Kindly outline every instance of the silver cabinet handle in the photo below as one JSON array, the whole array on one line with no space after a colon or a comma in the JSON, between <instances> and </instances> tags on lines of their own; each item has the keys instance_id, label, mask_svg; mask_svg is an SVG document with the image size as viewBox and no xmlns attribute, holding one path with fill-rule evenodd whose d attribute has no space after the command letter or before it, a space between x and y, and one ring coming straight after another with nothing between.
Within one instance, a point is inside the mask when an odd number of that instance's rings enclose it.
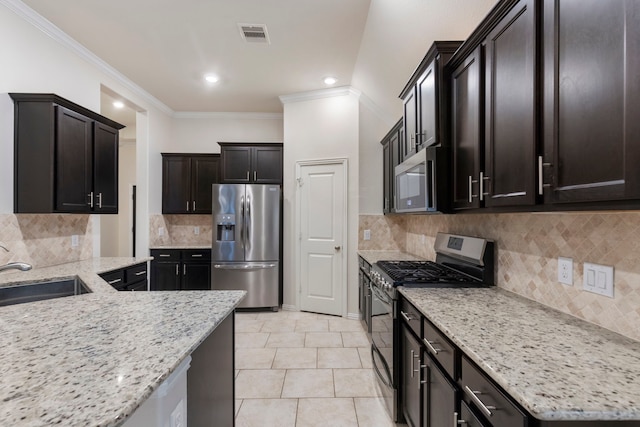
<instances>
[{"instance_id":1,"label":"silver cabinet handle","mask_svg":"<svg viewBox=\"0 0 640 427\"><path fill-rule=\"evenodd\" d=\"M460 425L467 424L467 421L463 420L458 420L458 414L459 413L455 412L453 414L453 425L454 427L458 427Z\"/></svg>"},{"instance_id":2,"label":"silver cabinet handle","mask_svg":"<svg viewBox=\"0 0 640 427\"><path fill-rule=\"evenodd\" d=\"M98 208L102 208L102 193L98 193Z\"/></svg>"},{"instance_id":3,"label":"silver cabinet handle","mask_svg":"<svg viewBox=\"0 0 640 427\"><path fill-rule=\"evenodd\" d=\"M437 355L443 349L437 348L436 348L432 345L436 343L432 341L429 341L425 338L423 338L423 341L429 350L435 355Z\"/></svg>"},{"instance_id":4,"label":"silver cabinet handle","mask_svg":"<svg viewBox=\"0 0 640 427\"><path fill-rule=\"evenodd\" d=\"M402 311L400 312L402 316L407 322L412 322L410 321L415 320L406 313Z\"/></svg>"},{"instance_id":5,"label":"silver cabinet handle","mask_svg":"<svg viewBox=\"0 0 640 427\"><path fill-rule=\"evenodd\" d=\"M186 264L183 264L183 275L186 276Z\"/></svg>"},{"instance_id":6,"label":"silver cabinet handle","mask_svg":"<svg viewBox=\"0 0 640 427\"><path fill-rule=\"evenodd\" d=\"M257 181L257 171L254 171L254 176L253 178L254 182Z\"/></svg>"},{"instance_id":7,"label":"silver cabinet handle","mask_svg":"<svg viewBox=\"0 0 640 427\"><path fill-rule=\"evenodd\" d=\"M122 279L118 278L120 279L111 280L113 281L108 281L109 284L112 285L116 283L118 283L122 281Z\"/></svg>"},{"instance_id":8,"label":"silver cabinet handle","mask_svg":"<svg viewBox=\"0 0 640 427\"><path fill-rule=\"evenodd\" d=\"M195 199L192 203L192 207L193 207L192 211L195 212L196 210L196 203Z\"/></svg>"},{"instance_id":9,"label":"silver cabinet handle","mask_svg":"<svg viewBox=\"0 0 640 427\"><path fill-rule=\"evenodd\" d=\"M90 208L93 208L94 206L94 194L95 193L91 192L88 194L89 200L89 204Z\"/></svg>"},{"instance_id":10,"label":"silver cabinet handle","mask_svg":"<svg viewBox=\"0 0 640 427\"><path fill-rule=\"evenodd\" d=\"M189 212L189 201L187 201L186 204L186 211Z\"/></svg>"},{"instance_id":11,"label":"silver cabinet handle","mask_svg":"<svg viewBox=\"0 0 640 427\"><path fill-rule=\"evenodd\" d=\"M416 356L415 355L414 350L412 350L410 351L411 355L411 378L415 377L414 376L415 369L414 368L414 361Z\"/></svg>"},{"instance_id":12,"label":"silver cabinet handle","mask_svg":"<svg viewBox=\"0 0 640 427\"><path fill-rule=\"evenodd\" d=\"M480 201L484 201L484 196L489 194L488 192L484 192L484 181L489 180L490 180L490 177L484 176L484 172L480 172L479 183L479 193Z\"/></svg>"},{"instance_id":13,"label":"silver cabinet handle","mask_svg":"<svg viewBox=\"0 0 640 427\"><path fill-rule=\"evenodd\" d=\"M176 276L179 276L179 266L180 265L176 264Z\"/></svg>"},{"instance_id":14,"label":"silver cabinet handle","mask_svg":"<svg viewBox=\"0 0 640 427\"><path fill-rule=\"evenodd\" d=\"M477 183L478 182L477 180L473 180L472 176L469 176L468 179L468 185L469 189L468 193L469 195L468 202L472 204L473 198L478 197L478 195L475 195L474 196L472 187L473 183Z\"/></svg>"},{"instance_id":15,"label":"silver cabinet handle","mask_svg":"<svg viewBox=\"0 0 640 427\"><path fill-rule=\"evenodd\" d=\"M138 276L144 275L148 272L144 271L139 271L141 272L136 272L135 275Z\"/></svg>"},{"instance_id":16,"label":"silver cabinet handle","mask_svg":"<svg viewBox=\"0 0 640 427\"><path fill-rule=\"evenodd\" d=\"M201 257L204 255L200 254L192 254L191 257Z\"/></svg>"},{"instance_id":17,"label":"silver cabinet handle","mask_svg":"<svg viewBox=\"0 0 640 427\"><path fill-rule=\"evenodd\" d=\"M538 194L543 196L544 192L544 188L547 187L551 187L551 184L544 184L543 179L543 167L548 167L552 166L552 164L543 162L543 156L538 156Z\"/></svg>"},{"instance_id":18,"label":"silver cabinet handle","mask_svg":"<svg viewBox=\"0 0 640 427\"><path fill-rule=\"evenodd\" d=\"M172 255L168 254L159 254L159 257L169 257Z\"/></svg>"},{"instance_id":19,"label":"silver cabinet handle","mask_svg":"<svg viewBox=\"0 0 640 427\"><path fill-rule=\"evenodd\" d=\"M249 181L250 179L250 171L247 171L246 174L246 180Z\"/></svg>"},{"instance_id":20,"label":"silver cabinet handle","mask_svg":"<svg viewBox=\"0 0 640 427\"><path fill-rule=\"evenodd\" d=\"M485 405L478 396L483 393L480 391L472 391L469 387L465 385L464 389L466 393L481 411L488 417L492 416L491 410L496 410L497 408L495 406Z\"/></svg>"}]
</instances>

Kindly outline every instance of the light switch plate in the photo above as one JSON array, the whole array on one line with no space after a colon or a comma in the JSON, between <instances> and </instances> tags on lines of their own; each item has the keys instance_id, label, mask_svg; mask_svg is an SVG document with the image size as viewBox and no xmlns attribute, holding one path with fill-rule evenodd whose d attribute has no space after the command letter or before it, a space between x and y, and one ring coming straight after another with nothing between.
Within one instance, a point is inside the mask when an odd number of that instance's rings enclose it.
<instances>
[{"instance_id":1,"label":"light switch plate","mask_svg":"<svg viewBox=\"0 0 640 427\"><path fill-rule=\"evenodd\" d=\"M200 228L199 226L195 226L194 229L194 233L195 235L199 235L200 233Z\"/></svg>"},{"instance_id":2,"label":"light switch plate","mask_svg":"<svg viewBox=\"0 0 640 427\"><path fill-rule=\"evenodd\" d=\"M79 236L77 235L72 235L71 238L71 247L74 248L79 246Z\"/></svg>"},{"instance_id":3,"label":"light switch plate","mask_svg":"<svg viewBox=\"0 0 640 427\"><path fill-rule=\"evenodd\" d=\"M160 236L164 236L165 234L165 228L163 227L159 227L158 230L158 235Z\"/></svg>"},{"instance_id":4,"label":"light switch plate","mask_svg":"<svg viewBox=\"0 0 640 427\"><path fill-rule=\"evenodd\" d=\"M558 282L572 286L573 284L573 260L570 258L558 257Z\"/></svg>"},{"instance_id":5,"label":"light switch plate","mask_svg":"<svg viewBox=\"0 0 640 427\"><path fill-rule=\"evenodd\" d=\"M363 240L370 240L371 238L371 230L367 229L365 229L363 234L364 234L363 238L365 239Z\"/></svg>"},{"instance_id":6,"label":"light switch plate","mask_svg":"<svg viewBox=\"0 0 640 427\"><path fill-rule=\"evenodd\" d=\"M607 266L590 263L584 263L583 286L584 290L612 298L614 297L614 270L612 266Z\"/></svg>"}]
</instances>

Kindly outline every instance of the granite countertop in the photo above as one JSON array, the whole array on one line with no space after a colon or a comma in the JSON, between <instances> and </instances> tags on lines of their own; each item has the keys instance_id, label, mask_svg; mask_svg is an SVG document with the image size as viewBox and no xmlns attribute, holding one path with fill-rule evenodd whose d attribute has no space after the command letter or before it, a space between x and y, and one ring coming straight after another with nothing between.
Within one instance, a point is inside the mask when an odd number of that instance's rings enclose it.
<instances>
[{"instance_id":1,"label":"granite countertop","mask_svg":"<svg viewBox=\"0 0 640 427\"><path fill-rule=\"evenodd\" d=\"M358 250L358 255L362 256L369 264L373 264L379 261L386 260L390 261L403 260L423 260L423 258L403 252L399 251L390 251L368 250Z\"/></svg>"},{"instance_id":2,"label":"granite countertop","mask_svg":"<svg viewBox=\"0 0 640 427\"><path fill-rule=\"evenodd\" d=\"M0 274L0 282L6 286L18 281L39 280L51 277L79 276L93 293L9 306L0 308L0 403L0 425L23 426L117 426L123 423L209 334L230 314L245 295L245 291L125 292L118 292L97 276L99 273L143 262L150 258L101 258L39 269L21 273Z\"/></svg>"},{"instance_id":3,"label":"granite countertop","mask_svg":"<svg viewBox=\"0 0 640 427\"><path fill-rule=\"evenodd\" d=\"M413 304L496 382L535 417L541 420L640 420L640 342L631 339L498 288L434 289L419 289L399 288L401 293Z\"/></svg>"}]
</instances>

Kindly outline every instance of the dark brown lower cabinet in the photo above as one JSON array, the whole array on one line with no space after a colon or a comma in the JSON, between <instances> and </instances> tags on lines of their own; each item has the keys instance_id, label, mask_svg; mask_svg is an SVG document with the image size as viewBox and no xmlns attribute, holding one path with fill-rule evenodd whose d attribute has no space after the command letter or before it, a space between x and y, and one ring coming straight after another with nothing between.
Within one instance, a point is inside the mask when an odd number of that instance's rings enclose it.
<instances>
[{"instance_id":1,"label":"dark brown lower cabinet","mask_svg":"<svg viewBox=\"0 0 640 427\"><path fill-rule=\"evenodd\" d=\"M147 291L147 263L143 262L135 265L103 273L99 276L118 291Z\"/></svg>"},{"instance_id":2,"label":"dark brown lower cabinet","mask_svg":"<svg viewBox=\"0 0 640 427\"><path fill-rule=\"evenodd\" d=\"M403 323L402 328L402 367L401 371L402 379L401 391L402 399L402 413L407 424L413 427L417 427L422 425L421 419L422 387L421 380L422 374L421 361L422 349L418 340L409 329Z\"/></svg>"},{"instance_id":3,"label":"dark brown lower cabinet","mask_svg":"<svg viewBox=\"0 0 640 427\"><path fill-rule=\"evenodd\" d=\"M207 290L211 289L211 255L210 250L192 249L171 249L167 250L151 249L151 255L154 259L151 263L151 283L150 290L155 291L188 290Z\"/></svg>"},{"instance_id":4,"label":"dark brown lower cabinet","mask_svg":"<svg viewBox=\"0 0 640 427\"><path fill-rule=\"evenodd\" d=\"M483 423L478 417L476 417L467 404L463 401L461 404L460 416L458 420L457 425L461 426L470 427L490 427L492 425Z\"/></svg>"},{"instance_id":5,"label":"dark brown lower cabinet","mask_svg":"<svg viewBox=\"0 0 640 427\"><path fill-rule=\"evenodd\" d=\"M448 377L433 360L425 350L422 356L426 366L426 387L423 393L423 410L424 412L422 426L427 427L444 426L453 425L453 420L456 416L456 410L459 397L458 387L450 381Z\"/></svg>"}]
</instances>

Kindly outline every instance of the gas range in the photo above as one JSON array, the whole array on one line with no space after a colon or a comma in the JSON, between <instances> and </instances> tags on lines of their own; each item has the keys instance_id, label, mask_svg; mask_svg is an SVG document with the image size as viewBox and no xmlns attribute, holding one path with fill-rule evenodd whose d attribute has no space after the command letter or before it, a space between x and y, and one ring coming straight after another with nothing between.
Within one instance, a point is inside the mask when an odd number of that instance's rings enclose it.
<instances>
[{"instance_id":1,"label":"gas range","mask_svg":"<svg viewBox=\"0 0 640 427\"><path fill-rule=\"evenodd\" d=\"M461 287L490 286L494 284L494 249L492 241L479 238L438 233L434 247L437 255L435 261L380 261L374 264L371 273L371 279L375 286L389 294L395 299L395 288L399 286L412 287L440 287L444 288Z\"/></svg>"}]
</instances>

